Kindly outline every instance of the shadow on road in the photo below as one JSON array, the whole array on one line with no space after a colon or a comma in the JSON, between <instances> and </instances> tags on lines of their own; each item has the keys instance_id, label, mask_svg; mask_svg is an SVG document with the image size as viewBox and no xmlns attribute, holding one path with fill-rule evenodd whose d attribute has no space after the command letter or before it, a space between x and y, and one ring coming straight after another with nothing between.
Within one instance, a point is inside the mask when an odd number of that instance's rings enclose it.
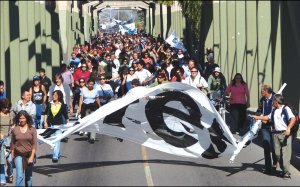
<instances>
[{"instance_id":1,"label":"shadow on road","mask_svg":"<svg viewBox=\"0 0 300 187\"><path fill-rule=\"evenodd\" d=\"M204 167L211 168L224 171L230 173L226 176L230 176L235 174L244 170L250 170L257 171L261 172L263 167L261 164L256 164L262 160L262 159L257 161L253 163L242 163L241 162L242 166L214 166L206 164L201 164L189 161L171 160L152 159L150 160L137 160L119 161L115 161L93 162L77 163L59 164L55 164L40 166L35 166L34 168L34 172L51 177L52 175L50 174L55 174L63 172L93 168L100 167L119 165L129 164L144 163L168 164L173 165L181 165L197 167Z\"/></svg>"}]
</instances>

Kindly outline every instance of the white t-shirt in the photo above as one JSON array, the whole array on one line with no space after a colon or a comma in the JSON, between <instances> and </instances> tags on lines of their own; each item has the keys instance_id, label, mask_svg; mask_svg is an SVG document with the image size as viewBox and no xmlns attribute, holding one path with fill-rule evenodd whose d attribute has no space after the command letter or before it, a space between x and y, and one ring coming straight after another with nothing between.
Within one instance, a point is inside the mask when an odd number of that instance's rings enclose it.
<instances>
[{"instance_id":1,"label":"white t-shirt","mask_svg":"<svg viewBox=\"0 0 300 187\"><path fill-rule=\"evenodd\" d=\"M83 96L83 103L87 104L94 103L96 99L98 96L98 91L96 89L90 90L86 87L82 88L80 95L81 96Z\"/></svg>"},{"instance_id":2,"label":"white t-shirt","mask_svg":"<svg viewBox=\"0 0 300 187\"><path fill-rule=\"evenodd\" d=\"M207 81L201 76L200 78L199 73L195 78L193 81L191 78L191 76L187 77L186 79L182 80L182 83L185 83L192 86L196 88L198 88L197 85L198 84L202 85L204 88L208 88L208 84Z\"/></svg>"},{"instance_id":3,"label":"white t-shirt","mask_svg":"<svg viewBox=\"0 0 300 187\"><path fill-rule=\"evenodd\" d=\"M113 63L116 65L116 68L112 67L112 77L116 78L117 77L119 76L118 71L119 71L120 63L118 59L114 59Z\"/></svg>"},{"instance_id":4,"label":"white t-shirt","mask_svg":"<svg viewBox=\"0 0 300 187\"><path fill-rule=\"evenodd\" d=\"M283 131L287 129L288 124L285 123L284 116L285 113L284 112L282 116L282 112L284 105L282 105L279 109L275 109L274 116L274 126L276 131ZM295 118L295 117L291 110L287 105L285 108L288 115L288 119L290 120L291 118ZM272 119L272 113L274 112L271 112L268 116L269 119Z\"/></svg>"},{"instance_id":5,"label":"white t-shirt","mask_svg":"<svg viewBox=\"0 0 300 187\"><path fill-rule=\"evenodd\" d=\"M168 77L172 76L171 75L171 70L174 68L172 64L170 64L166 69L168 73Z\"/></svg>"},{"instance_id":6,"label":"white t-shirt","mask_svg":"<svg viewBox=\"0 0 300 187\"><path fill-rule=\"evenodd\" d=\"M121 51L119 48L115 51L115 57L118 58L119 58L119 53L120 55Z\"/></svg>"},{"instance_id":7,"label":"white t-shirt","mask_svg":"<svg viewBox=\"0 0 300 187\"><path fill-rule=\"evenodd\" d=\"M141 85L144 80L147 80L153 75L146 69L141 70L143 71L136 71L135 74L139 80L140 82Z\"/></svg>"}]
</instances>

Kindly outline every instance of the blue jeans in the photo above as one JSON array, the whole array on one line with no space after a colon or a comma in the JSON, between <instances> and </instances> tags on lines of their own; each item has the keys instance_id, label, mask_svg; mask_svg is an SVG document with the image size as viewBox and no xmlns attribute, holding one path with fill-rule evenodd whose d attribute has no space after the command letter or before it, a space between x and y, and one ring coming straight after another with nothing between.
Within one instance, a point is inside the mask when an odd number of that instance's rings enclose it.
<instances>
[{"instance_id":1,"label":"blue jeans","mask_svg":"<svg viewBox=\"0 0 300 187\"><path fill-rule=\"evenodd\" d=\"M13 171L12 162L11 154L8 154L10 155L6 157L4 150L7 149L6 146L9 146L11 141L10 138L11 137L5 137L4 139L0 139L3 141L1 149L1 159L0 164L1 162L0 175L0 181L1 183L5 183L6 182L5 173L5 165L7 168L7 174L8 176L12 176L13 175Z\"/></svg>"},{"instance_id":2,"label":"blue jeans","mask_svg":"<svg viewBox=\"0 0 300 187\"><path fill-rule=\"evenodd\" d=\"M13 162L11 154L10 154L7 159L7 172L6 170L8 177L9 175L9 177L13 175Z\"/></svg>"},{"instance_id":3,"label":"blue jeans","mask_svg":"<svg viewBox=\"0 0 300 187\"><path fill-rule=\"evenodd\" d=\"M37 129L41 129L43 128L41 124L42 124L41 118L42 114L42 104L36 104L36 113L35 124L35 128Z\"/></svg>"},{"instance_id":4,"label":"blue jeans","mask_svg":"<svg viewBox=\"0 0 300 187\"><path fill-rule=\"evenodd\" d=\"M21 156L17 156L14 158L14 162L16 167L16 181L15 186L24 186L24 185L22 185L24 179L23 166L23 160ZM25 169L25 186L33 186L32 185L32 180L33 164L29 164L31 165L28 165L26 171Z\"/></svg>"},{"instance_id":5,"label":"blue jeans","mask_svg":"<svg viewBox=\"0 0 300 187\"><path fill-rule=\"evenodd\" d=\"M5 164L0 164L0 183L2 184L6 183L5 168Z\"/></svg>"},{"instance_id":6,"label":"blue jeans","mask_svg":"<svg viewBox=\"0 0 300 187\"><path fill-rule=\"evenodd\" d=\"M273 139L271 131L271 129L267 129L263 128L261 130L263 142L264 155L265 163L265 168L267 171L271 171L272 167L272 165L276 165L277 163L277 159L275 153Z\"/></svg>"},{"instance_id":7,"label":"blue jeans","mask_svg":"<svg viewBox=\"0 0 300 187\"><path fill-rule=\"evenodd\" d=\"M53 150L52 159L59 159L60 155L60 148L61 142L59 141L57 141L53 144L55 144L55 146ZM51 135L52 136L57 136L63 133L62 132L61 130L57 130L56 132Z\"/></svg>"}]
</instances>

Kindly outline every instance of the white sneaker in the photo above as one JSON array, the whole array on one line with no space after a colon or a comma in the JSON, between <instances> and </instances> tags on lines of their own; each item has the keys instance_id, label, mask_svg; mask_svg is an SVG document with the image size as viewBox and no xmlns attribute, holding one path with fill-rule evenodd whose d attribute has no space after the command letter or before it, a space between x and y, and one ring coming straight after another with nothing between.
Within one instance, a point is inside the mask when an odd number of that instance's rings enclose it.
<instances>
[{"instance_id":1,"label":"white sneaker","mask_svg":"<svg viewBox=\"0 0 300 187\"><path fill-rule=\"evenodd\" d=\"M83 136L83 131L79 131L79 136Z\"/></svg>"},{"instance_id":2,"label":"white sneaker","mask_svg":"<svg viewBox=\"0 0 300 187\"><path fill-rule=\"evenodd\" d=\"M0 185L2 186L6 185L6 182L2 181L1 181Z\"/></svg>"}]
</instances>

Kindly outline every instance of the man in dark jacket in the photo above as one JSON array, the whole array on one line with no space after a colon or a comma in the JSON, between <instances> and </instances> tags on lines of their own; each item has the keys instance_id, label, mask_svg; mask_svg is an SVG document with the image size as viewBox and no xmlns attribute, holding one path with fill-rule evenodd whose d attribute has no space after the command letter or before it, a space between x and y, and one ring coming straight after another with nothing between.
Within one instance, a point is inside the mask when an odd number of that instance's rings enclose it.
<instances>
[{"instance_id":1,"label":"man in dark jacket","mask_svg":"<svg viewBox=\"0 0 300 187\"><path fill-rule=\"evenodd\" d=\"M265 168L264 173L269 174L271 174L272 170L276 170L277 164L277 160L275 154L274 148L274 144L272 139L271 128L273 127L273 123L269 121L262 121L262 126L261 131L263 140L263 144L265 161ZM268 85L263 85L261 88L261 94L262 96L259 102L259 106L256 112L260 115L268 115L271 113L273 104L272 103L273 98L275 93L273 92L271 87ZM273 166L272 163L272 159L273 161Z\"/></svg>"}]
</instances>

